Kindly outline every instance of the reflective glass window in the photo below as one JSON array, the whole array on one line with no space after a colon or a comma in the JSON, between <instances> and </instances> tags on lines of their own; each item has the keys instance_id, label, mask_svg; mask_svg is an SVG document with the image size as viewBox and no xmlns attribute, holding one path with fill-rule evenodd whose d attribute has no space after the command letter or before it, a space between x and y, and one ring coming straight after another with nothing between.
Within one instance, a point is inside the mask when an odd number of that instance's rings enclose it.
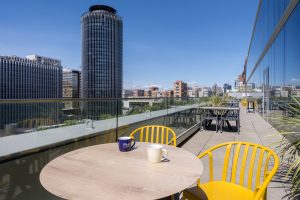
<instances>
[{"instance_id":1,"label":"reflective glass window","mask_svg":"<svg viewBox=\"0 0 300 200\"><path fill-rule=\"evenodd\" d=\"M295 95L300 96L300 94L298 94L298 89L300 89L300 50L299 52L300 46L300 25L299 27L300 21L300 9L299 4L292 14L290 18L286 24L285 31L285 70L286 68L285 75L285 82L286 86L289 86L291 90L289 93Z\"/></svg>"}]
</instances>

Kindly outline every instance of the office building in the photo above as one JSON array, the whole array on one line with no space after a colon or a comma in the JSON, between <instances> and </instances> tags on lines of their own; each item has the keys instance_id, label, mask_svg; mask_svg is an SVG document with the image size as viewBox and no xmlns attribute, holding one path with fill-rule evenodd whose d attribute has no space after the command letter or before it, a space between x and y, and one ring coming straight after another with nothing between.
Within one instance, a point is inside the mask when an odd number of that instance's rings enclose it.
<instances>
[{"instance_id":1,"label":"office building","mask_svg":"<svg viewBox=\"0 0 300 200\"><path fill-rule=\"evenodd\" d=\"M163 90L162 93L162 97L169 98L174 97L174 91L172 90Z\"/></svg>"},{"instance_id":2,"label":"office building","mask_svg":"<svg viewBox=\"0 0 300 200\"><path fill-rule=\"evenodd\" d=\"M223 92L226 93L230 90L232 89L231 85L227 83L226 82L223 86Z\"/></svg>"},{"instance_id":3,"label":"office building","mask_svg":"<svg viewBox=\"0 0 300 200\"><path fill-rule=\"evenodd\" d=\"M142 96L147 97L149 97L147 98L151 97L151 90L147 89L144 90L144 95Z\"/></svg>"},{"instance_id":4,"label":"office building","mask_svg":"<svg viewBox=\"0 0 300 200\"><path fill-rule=\"evenodd\" d=\"M188 97L199 97L199 91L202 89L198 86L190 86L192 87L188 87L187 92Z\"/></svg>"},{"instance_id":5,"label":"office building","mask_svg":"<svg viewBox=\"0 0 300 200\"><path fill-rule=\"evenodd\" d=\"M212 93L215 95L217 95L217 88L218 88L217 84L214 84L212 87Z\"/></svg>"},{"instance_id":6,"label":"office building","mask_svg":"<svg viewBox=\"0 0 300 200\"><path fill-rule=\"evenodd\" d=\"M284 105L291 101L291 96L299 97L298 89L300 85L300 36L300 8L299 1L291 0L273 1L261 0L259 4L256 19L254 24L253 33L247 58L246 72L247 76L247 83L253 83L254 90L260 94L260 98L257 102L258 104L257 109L267 121L284 115Z\"/></svg>"},{"instance_id":7,"label":"office building","mask_svg":"<svg viewBox=\"0 0 300 200\"><path fill-rule=\"evenodd\" d=\"M211 91L213 95L221 95L223 93L223 89L216 84L215 83L212 87Z\"/></svg>"},{"instance_id":8,"label":"office building","mask_svg":"<svg viewBox=\"0 0 300 200\"><path fill-rule=\"evenodd\" d=\"M193 92L193 88L191 87L187 87L187 96L190 97L195 97L194 93Z\"/></svg>"},{"instance_id":9,"label":"office building","mask_svg":"<svg viewBox=\"0 0 300 200\"><path fill-rule=\"evenodd\" d=\"M208 97L212 95L212 92L210 87L204 87L200 88L198 93L198 97Z\"/></svg>"},{"instance_id":10,"label":"office building","mask_svg":"<svg viewBox=\"0 0 300 200\"><path fill-rule=\"evenodd\" d=\"M151 98L150 97L154 98L159 97L159 88L155 86L151 86L149 89L145 89L144 91L144 95L143 96L147 98Z\"/></svg>"},{"instance_id":11,"label":"office building","mask_svg":"<svg viewBox=\"0 0 300 200\"><path fill-rule=\"evenodd\" d=\"M81 72L78 70L64 68L63 71L63 98L80 98L80 88Z\"/></svg>"},{"instance_id":12,"label":"office building","mask_svg":"<svg viewBox=\"0 0 300 200\"><path fill-rule=\"evenodd\" d=\"M141 89L135 89L137 90L133 90L133 97L137 98L140 97L144 97L144 95L145 91Z\"/></svg>"},{"instance_id":13,"label":"office building","mask_svg":"<svg viewBox=\"0 0 300 200\"><path fill-rule=\"evenodd\" d=\"M246 83L245 80L245 74L244 76L245 72L243 72L241 76L240 74L235 81L234 83L234 87L237 91L239 89L240 85L244 85Z\"/></svg>"},{"instance_id":14,"label":"office building","mask_svg":"<svg viewBox=\"0 0 300 200\"><path fill-rule=\"evenodd\" d=\"M133 90L127 89L123 89L122 96L122 98L126 98L134 96L133 95Z\"/></svg>"},{"instance_id":15,"label":"office building","mask_svg":"<svg viewBox=\"0 0 300 200\"><path fill-rule=\"evenodd\" d=\"M21 58L16 56L0 56L0 82L1 80L0 89L0 99L31 99L54 98L62 98L62 68L60 60L50 58L34 55L30 55L25 58Z\"/></svg>"},{"instance_id":16,"label":"office building","mask_svg":"<svg viewBox=\"0 0 300 200\"><path fill-rule=\"evenodd\" d=\"M25 58L14 56L0 56L0 99L39 99L62 98L62 68L60 60L34 55L30 55ZM55 103L9 104L0 104L0 126L2 129L4 124L14 123L19 127L25 127L41 125L46 125L53 124L60 119L59 115L61 107L59 104Z\"/></svg>"},{"instance_id":17,"label":"office building","mask_svg":"<svg viewBox=\"0 0 300 200\"><path fill-rule=\"evenodd\" d=\"M103 5L95 5L90 7L88 11L82 15L81 20L82 44L82 98L122 98L123 76L122 48L123 42L122 26L123 26L121 17L117 15L117 11L111 7ZM84 113L91 118L97 118L98 115L107 114L113 115L121 110L117 110L116 101L103 101L99 104L94 104L99 102L91 102L91 106L88 106L89 102L83 105Z\"/></svg>"},{"instance_id":18,"label":"office building","mask_svg":"<svg viewBox=\"0 0 300 200\"><path fill-rule=\"evenodd\" d=\"M159 97L159 88L155 86L154 86L150 87L151 98L152 97L154 98Z\"/></svg>"},{"instance_id":19,"label":"office building","mask_svg":"<svg viewBox=\"0 0 300 200\"><path fill-rule=\"evenodd\" d=\"M187 97L187 83L186 83L182 81L175 81L174 86L174 97L178 97L182 98L183 97Z\"/></svg>"},{"instance_id":20,"label":"office building","mask_svg":"<svg viewBox=\"0 0 300 200\"><path fill-rule=\"evenodd\" d=\"M81 71L79 70L70 69L64 68L63 71L63 98L80 98L81 94L80 95L81 89L80 91L81 81ZM75 108L79 108L79 102L64 102L64 108L69 109Z\"/></svg>"}]
</instances>

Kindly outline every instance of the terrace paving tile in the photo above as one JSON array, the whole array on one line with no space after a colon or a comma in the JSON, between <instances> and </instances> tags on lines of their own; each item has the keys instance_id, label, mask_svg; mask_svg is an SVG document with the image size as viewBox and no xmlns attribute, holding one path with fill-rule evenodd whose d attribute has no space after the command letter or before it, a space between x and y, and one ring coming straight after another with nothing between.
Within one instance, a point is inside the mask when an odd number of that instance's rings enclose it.
<instances>
[{"instance_id":1,"label":"terrace paving tile","mask_svg":"<svg viewBox=\"0 0 300 200\"><path fill-rule=\"evenodd\" d=\"M209 148L221 143L225 142L234 141L245 141L260 144L268 147L272 149L276 152L279 150L275 147L279 144L278 143L282 138L278 133L268 122L263 119L259 113L246 113L245 108L240 106L240 118L241 122L240 135L236 132L230 131L226 129L221 134L220 132L216 133L214 123L209 130L201 130L196 133L187 141L181 147L191 152L196 155L204 151ZM282 183L273 181L268 185L268 200L276 200L283 199L284 195L286 195L286 188ZM220 179L221 173L223 167L224 157L224 151L217 151L214 157L214 171L216 179ZM204 167L204 171L206 168L207 172L202 174L201 178L201 182L205 182L209 180L208 165L208 159L204 158L203 161ZM235 122L231 122L232 125L235 126Z\"/></svg>"}]
</instances>

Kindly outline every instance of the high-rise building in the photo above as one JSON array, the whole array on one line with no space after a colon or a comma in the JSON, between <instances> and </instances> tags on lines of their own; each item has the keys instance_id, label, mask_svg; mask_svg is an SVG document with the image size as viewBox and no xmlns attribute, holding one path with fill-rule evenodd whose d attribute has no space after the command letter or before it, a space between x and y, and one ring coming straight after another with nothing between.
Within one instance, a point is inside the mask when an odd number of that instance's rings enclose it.
<instances>
[{"instance_id":1,"label":"high-rise building","mask_svg":"<svg viewBox=\"0 0 300 200\"><path fill-rule=\"evenodd\" d=\"M80 98L80 88L81 82L80 84L81 78L81 71L77 70L64 68L63 71L63 98Z\"/></svg>"},{"instance_id":2,"label":"high-rise building","mask_svg":"<svg viewBox=\"0 0 300 200\"><path fill-rule=\"evenodd\" d=\"M81 94L80 95L81 89L80 91L81 81L81 71L79 70L70 69L64 68L63 71L63 98L80 98ZM64 107L69 109L74 108L79 108L79 102L64 102Z\"/></svg>"},{"instance_id":3,"label":"high-rise building","mask_svg":"<svg viewBox=\"0 0 300 200\"><path fill-rule=\"evenodd\" d=\"M117 11L111 7L103 5L95 5L90 7L88 12L84 13L81 18L82 44L82 98L121 98L122 96L123 79L122 52L122 44L123 46L122 38L123 26L121 17L117 15ZM117 110L116 101L103 101L102 103L98 104L91 103L90 107L87 102L83 107L84 112L92 118L95 118L102 114L114 114L121 111Z\"/></svg>"},{"instance_id":4,"label":"high-rise building","mask_svg":"<svg viewBox=\"0 0 300 200\"><path fill-rule=\"evenodd\" d=\"M214 84L211 89L212 94L215 95L219 96L220 95L223 93L223 89L216 84Z\"/></svg>"},{"instance_id":5,"label":"high-rise building","mask_svg":"<svg viewBox=\"0 0 300 200\"><path fill-rule=\"evenodd\" d=\"M182 81L175 81L174 86L174 97L187 97L187 83L186 83Z\"/></svg>"},{"instance_id":6,"label":"high-rise building","mask_svg":"<svg viewBox=\"0 0 300 200\"><path fill-rule=\"evenodd\" d=\"M16 56L0 56L0 99L39 99L62 98L62 68L60 60L34 55L30 55L25 58L21 58ZM0 126L2 129L4 125L14 123L20 127L29 127L34 124L35 126L42 125L51 125L56 123L60 118L61 104L57 103L13 104L0 104Z\"/></svg>"},{"instance_id":7,"label":"high-rise building","mask_svg":"<svg viewBox=\"0 0 300 200\"><path fill-rule=\"evenodd\" d=\"M223 85L223 92L225 93L229 92L227 91L232 89L232 88L230 84L226 83Z\"/></svg>"},{"instance_id":8,"label":"high-rise building","mask_svg":"<svg viewBox=\"0 0 300 200\"><path fill-rule=\"evenodd\" d=\"M217 84L214 84L212 87L212 94L214 95L218 95L218 88Z\"/></svg>"},{"instance_id":9,"label":"high-rise building","mask_svg":"<svg viewBox=\"0 0 300 200\"><path fill-rule=\"evenodd\" d=\"M54 98L62 98L62 68L60 60L50 58L34 55L30 55L25 58L21 58L16 56L0 56L0 99L31 99Z\"/></svg>"}]
</instances>

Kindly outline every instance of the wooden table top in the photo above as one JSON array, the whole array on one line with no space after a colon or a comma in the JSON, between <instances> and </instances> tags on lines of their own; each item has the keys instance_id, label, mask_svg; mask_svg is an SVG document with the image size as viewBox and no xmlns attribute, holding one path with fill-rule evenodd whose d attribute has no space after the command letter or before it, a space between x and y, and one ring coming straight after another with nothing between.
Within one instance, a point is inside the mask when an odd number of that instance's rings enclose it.
<instances>
[{"instance_id":1,"label":"wooden table top","mask_svg":"<svg viewBox=\"0 0 300 200\"><path fill-rule=\"evenodd\" d=\"M156 199L165 197L181 191L195 183L202 173L203 169L202 162L193 154L183 149L166 145L162 145L168 150L168 154L169 161L160 163L152 163L147 160L147 148L150 143L143 143L137 142L134 150L127 152L120 152L117 143L112 143L92 146L73 151L63 155L53 160L46 165L41 172L40 177L41 184L50 192L62 198L69 199L99 200L100 199L112 200L120 199L127 200Z\"/></svg>"},{"instance_id":2,"label":"wooden table top","mask_svg":"<svg viewBox=\"0 0 300 200\"><path fill-rule=\"evenodd\" d=\"M240 110L240 108L238 107L222 107L210 106L212 107L208 106L203 106L205 107L199 107L200 109L209 110Z\"/></svg>"}]
</instances>

